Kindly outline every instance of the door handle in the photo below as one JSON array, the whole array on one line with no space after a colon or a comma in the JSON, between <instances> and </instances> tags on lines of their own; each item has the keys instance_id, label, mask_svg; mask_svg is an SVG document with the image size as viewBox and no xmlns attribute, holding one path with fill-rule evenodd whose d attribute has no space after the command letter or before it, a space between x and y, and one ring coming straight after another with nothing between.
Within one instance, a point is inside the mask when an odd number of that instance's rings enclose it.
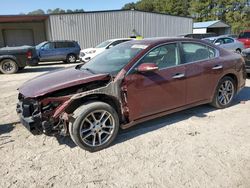
<instances>
[{"instance_id":1,"label":"door handle","mask_svg":"<svg viewBox=\"0 0 250 188\"><path fill-rule=\"evenodd\" d=\"M171 78L177 79L182 78L186 75L182 73L178 73L176 74Z\"/></svg>"},{"instance_id":2,"label":"door handle","mask_svg":"<svg viewBox=\"0 0 250 188\"><path fill-rule=\"evenodd\" d=\"M223 68L223 66L221 65L215 65L212 69L214 70L218 70Z\"/></svg>"}]
</instances>

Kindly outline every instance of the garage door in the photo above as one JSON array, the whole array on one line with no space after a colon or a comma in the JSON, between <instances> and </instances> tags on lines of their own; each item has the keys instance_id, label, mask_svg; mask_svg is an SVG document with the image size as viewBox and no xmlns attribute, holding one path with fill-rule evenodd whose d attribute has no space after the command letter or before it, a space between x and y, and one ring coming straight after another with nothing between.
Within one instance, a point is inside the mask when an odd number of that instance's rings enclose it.
<instances>
[{"instance_id":1,"label":"garage door","mask_svg":"<svg viewBox=\"0 0 250 188\"><path fill-rule=\"evenodd\" d=\"M9 47L15 46L30 45L34 45L34 40L33 31L29 29L14 29L12 30L3 30L3 34L4 38L5 46L11 46Z\"/></svg>"}]
</instances>

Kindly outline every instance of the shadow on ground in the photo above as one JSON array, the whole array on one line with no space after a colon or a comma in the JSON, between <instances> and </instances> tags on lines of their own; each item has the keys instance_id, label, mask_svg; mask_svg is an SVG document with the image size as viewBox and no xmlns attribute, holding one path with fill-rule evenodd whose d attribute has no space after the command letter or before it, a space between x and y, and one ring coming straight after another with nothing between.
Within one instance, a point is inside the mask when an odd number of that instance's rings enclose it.
<instances>
[{"instance_id":1,"label":"shadow on ground","mask_svg":"<svg viewBox=\"0 0 250 188\"><path fill-rule=\"evenodd\" d=\"M201 106L200 106L189 109L172 114L159 118L139 124L126 130L121 130L120 133L117 138L113 145L126 141L146 133L159 129L163 127L166 127L176 123L190 118L194 116L202 118L207 117L207 113L217 110L213 107L209 105L203 105ZM250 101L250 87L244 87L246 88L242 89L235 99L233 105L237 105L241 102L245 101Z\"/></svg>"},{"instance_id":2,"label":"shadow on ground","mask_svg":"<svg viewBox=\"0 0 250 188\"><path fill-rule=\"evenodd\" d=\"M126 141L132 139L136 137L161 128L164 127L170 126L174 124L190 118L194 116L197 117L202 118L207 117L207 113L217 110L213 107L209 105L203 105L201 106L200 106L189 109L171 114L152 120L141 123L130 128L125 130L120 130L120 131L115 142L111 145L115 145ZM243 101L249 101L250 99L250 87L245 87L236 97L234 101L233 106L238 104ZM58 136L57 139L59 144L63 144L67 145L73 149L76 145L71 139L70 137L64 137Z\"/></svg>"},{"instance_id":3,"label":"shadow on ground","mask_svg":"<svg viewBox=\"0 0 250 188\"><path fill-rule=\"evenodd\" d=\"M15 123L1 124L0 125L0 135L3 134L9 133L15 128L14 125L20 122L13 122Z\"/></svg>"}]
</instances>

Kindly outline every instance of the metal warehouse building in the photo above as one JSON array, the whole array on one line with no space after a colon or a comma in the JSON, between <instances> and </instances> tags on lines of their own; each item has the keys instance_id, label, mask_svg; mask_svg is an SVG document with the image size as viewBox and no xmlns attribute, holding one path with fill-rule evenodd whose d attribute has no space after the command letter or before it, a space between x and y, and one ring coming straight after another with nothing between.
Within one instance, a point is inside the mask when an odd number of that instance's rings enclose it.
<instances>
[{"instance_id":1,"label":"metal warehouse building","mask_svg":"<svg viewBox=\"0 0 250 188\"><path fill-rule=\"evenodd\" d=\"M154 13L132 10L115 10L113 11L100 11L80 13L62 14L38 16L0 16L0 47L6 46L29 45L35 45L45 40L74 40L78 41L82 48L92 47L105 40L115 38L129 37L135 33L144 37L144 38L151 37L170 37L188 33L192 33L193 25L192 18L175 16L164 14Z\"/></svg>"}]
</instances>

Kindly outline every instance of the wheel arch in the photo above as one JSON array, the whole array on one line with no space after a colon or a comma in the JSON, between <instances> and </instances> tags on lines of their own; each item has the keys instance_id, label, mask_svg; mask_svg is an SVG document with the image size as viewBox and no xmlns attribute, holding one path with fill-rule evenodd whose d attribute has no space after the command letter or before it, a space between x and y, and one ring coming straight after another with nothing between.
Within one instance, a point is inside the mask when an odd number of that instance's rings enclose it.
<instances>
[{"instance_id":1,"label":"wheel arch","mask_svg":"<svg viewBox=\"0 0 250 188\"><path fill-rule=\"evenodd\" d=\"M233 73L228 73L224 75L220 80L224 78L224 77L228 77L232 78L235 82L236 85L235 86L238 91L237 87L238 89L238 80L237 76Z\"/></svg>"},{"instance_id":2,"label":"wheel arch","mask_svg":"<svg viewBox=\"0 0 250 188\"><path fill-rule=\"evenodd\" d=\"M122 112L120 103L119 102L115 97L104 94L91 94L75 100L65 109L66 112L70 114L74 112L77 108L85 104L85 103L89 103L90 101L94 102L96 101L100 101L108 104L113 107L116 111L118 115L120 122L123 120Z\"/></svg>"},{"instance_id":3,"label":"wheel arch","mask_svg":"<svg viewBox=\"0 0 250 188\"><path fill-rule=\"evenodd\" d=\"M16 57L14 56L6 55L8 56L1 56L0 59L0 63L5 60L9 59L15 61L16 64L18 65L18 61ZM18 66L18 67L19 67L20 66Z\"/></svg>"}]
</instances>

